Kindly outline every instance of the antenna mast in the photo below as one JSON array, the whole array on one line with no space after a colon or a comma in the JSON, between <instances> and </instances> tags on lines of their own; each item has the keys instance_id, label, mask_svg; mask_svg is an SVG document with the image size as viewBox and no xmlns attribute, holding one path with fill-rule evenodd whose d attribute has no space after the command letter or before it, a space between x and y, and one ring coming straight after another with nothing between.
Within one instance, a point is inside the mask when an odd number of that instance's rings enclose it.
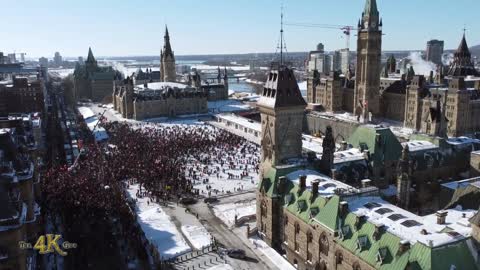
<instances>
[{"instance_id":1,"label":"antenna mast","mask_svg":"<svg viewBox=\"0 0 480 270\"><path fill-rule=\"evenodd\" d=\"M282 0L281 9L281 28L280 32L281 36L280 41L280 64L283 65L283 53L284 41L283 32L284 34L283 25L283 2Z\"/></svg>"}]
</instances>

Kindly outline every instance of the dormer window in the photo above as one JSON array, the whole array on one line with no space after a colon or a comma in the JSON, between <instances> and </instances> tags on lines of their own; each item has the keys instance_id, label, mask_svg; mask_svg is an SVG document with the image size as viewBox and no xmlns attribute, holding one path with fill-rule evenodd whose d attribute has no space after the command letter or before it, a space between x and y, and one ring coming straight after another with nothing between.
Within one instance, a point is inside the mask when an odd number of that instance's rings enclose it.
<instances>
[{"instance_id":1,"label":"dormer window","mask_svg":"<svg viewBox=\"0 0 480 270\"><path fill-rule=\"evenodd\" d=\"M316 216L319 212L319 208L318 207L314 207L310 209L310 217L312 218Z\"/></svg>"},{"instance_id":2,"label":"dormer window","mask_svg":"<svg viewBox=\"0 0 480 270\"><path fill-rule=\"evenodd\" d=\"M383 263L386 258L388 254L388 248L384 247L383 247L379 249L377 253L377 263L378 261L381 265Z\"/></svg>"},{"instance_id":3,"label":"dormer window","mask_svg":"<svg viewBox=\"0 0 480 270\"><path fill-rule=\"evenodd\" d=\"M351 231L351 229L349 225L345 225L341 227L340 233L340 237L343 238L348 237Z\"/></svg>"},{"instance_id":4,"label":"dormer window","mask_svg":"<svg viewBox=\"0 0 480 270\"><path fill-rule=\"evenodd\" d=\"M359 236L357 240L357 249L363 250L363 249L367 247L368 243L368 237L365 235L361 236Z\"/></svg>"}]
</instances>

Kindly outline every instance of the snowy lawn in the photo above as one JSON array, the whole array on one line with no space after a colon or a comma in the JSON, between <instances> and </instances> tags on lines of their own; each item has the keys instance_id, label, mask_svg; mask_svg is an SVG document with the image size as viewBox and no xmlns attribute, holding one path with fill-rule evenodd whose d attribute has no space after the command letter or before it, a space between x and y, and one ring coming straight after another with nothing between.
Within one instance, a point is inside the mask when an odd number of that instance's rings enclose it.
<instances>
[{"instance_id":1,"label":"snowy lawn","mask_svg":"<svg viewBox=\"0 0 480 270\"><path fill-rule=\"evenodd\" d=\"M194 248L199 250L211 244L211 236L203 226L202 226L183 225L181 229L183 233L194 247Z\"/></svg>"},{"instance_id":2,"label":"snowy lawn","mask_svg":"<svg viewBox=\"0 0 480 270\"><path fill-rule=\"evenodd\" d=\"M173 223L170 218L160 206L159 204L153 203L148 203L148 197L140 198L135 197L138 189L138 185L129 185L128 192L131 197L137 199L137 207L136 211L139 217L138 221L142 228L147 239L156 246L161 256L165 258L170 258L190 251L191 249Z\"/></svg>"},{"instance_id":3,"label":"snowy lawn","mask_svg":"<svg viewBox=\"0 0 480 270\"><path fill-rule=\"evenodd\" d=\"M209 270L234 270L234 268L227 264L222 264L224 265L219 265L206 269Z\"/></svg>"},{"instance_id":4,"label":"snowy lawn","mask_svg":"<svg viewBox=\"0 0 480 270\"><path fill-rule=\"evenodd\" d=\"M254 245L256 249L257 250L264 254L272 263L280 269L285 270L295 270L296 268L292 265L282 256L260 239L256 237L254 238L250 238L250 240Z\"/></svg>"},{"instance_id":5,"label":"snowy lawn","mask_svg":"<svg viewBox=\"0 0 480 270\"><path fill-rule=\"evenodd\" d=\"M226 224L230 227L235 224L235 215L239 219L246 216L252 215L256 213L256 201L252 199L252 201L236 203L226 204L215 205L213 208L214 214Z\"/></svg>"}]
</instances>

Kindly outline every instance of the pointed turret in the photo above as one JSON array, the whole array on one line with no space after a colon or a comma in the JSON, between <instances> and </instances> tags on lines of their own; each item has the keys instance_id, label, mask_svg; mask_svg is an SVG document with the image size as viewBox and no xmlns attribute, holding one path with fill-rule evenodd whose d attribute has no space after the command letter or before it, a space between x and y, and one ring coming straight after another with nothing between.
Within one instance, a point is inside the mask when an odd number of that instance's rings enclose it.
<instances>
[{"instance_id":1,"label":"pointed turret","mask_svg":"<svg viewBox=\"0 0 480 270\"><path fill-rule=\"evenodd\" d=\"M331 176L332 171L334 162L335 144L335 140L333 135L333 131L331 126L327 126L325 135L323 139L322 146L323 151L322 152L322 159L321 157L322 164L322 168L321 168L323 173L329 176Z\"/></svg>"},{"instance_id":2,"label":"pointed turret","mask_svg":"<svg viewBox=\"0 0 480 270\"><path fill-rule=\"evenodd\" d=\"M365 16L378 16L379 14L377 7L376 0L367 0L365 4L364 13Z\"/></svg>"},{"instance_id":3,"label":"pointed turret","mask_svg":"<svg viewBox=\"0 0 480 270\"><path fill-rule=\"evenodd\" d=\"M228 68L224 67L224 75L223 79L226 80L228 80L228 74L227 69Z\"/></svg>"},{"instance_id":4,"label":"pointed turret","mask_svg":"<svg viewBox=\"0 0 480 270\"><path fill-rule=\"evenodd\" d=\"M171 47L169 33L168 28L166 25L164 40L164 45L162 50L161 51L160 67L161 79L162 82L175 82L176 80L175 59L173 51Z\"/></svg>"},{"instance_id":5,"label":"pointed turret","mask_svg":"<svg viewBox=\"0 0 480 270\"><path fill-rule=\"evenodd\" d=\"M170 42L170 38L168 28L166 25L164 40L164 44L163 55L166 56L170 56L170 54L173 58L173 53Z\"/></svg>"},{"instance_id":6,"label":"pointed turret","mask_svg":"<svg viewBox=\"0 0 480 270\"><path fill-rule=\"evenodd\" d=\"M380 24L379 12L377 6L376 0L366 0L365 6L364 10L362 14L362 20L361 27L358 28L360 29L367 30L379 30L381 25Z\"/></svg>"},{"instance_id":7,"label":"pointed turret","mask_svg":"<svg viewBox=\"0 0 480 270\"><path fill-rule=\"evenodd\" d=\"M220 85L222 77L221 74L221 70L219 66L217 68L217 81Z\"/></svg>"},{"instance_id":8,"label":"pointed turret","mask_svg":"<svg viewBox=\"0 0 480 270\"><path fill-rule=\"evenodd\" d=\"M86 62L89 63L96 63L95 57L94 57L90 46L89 49L88 56Z\"/></svg>"},{"instance_id":9,"label":"pointed turret","mask_svg":"<svg viewBox=\"0 0 480 270\"><path fill-rule=\"evenodd\" d=\"M397 205L405 209L408 209L410 202L410 189L411 181L410 176L411 172L410 154L408 143L404 147L402 151L401 159L399 160L397 172L398 175L397 180Z\"/></svg>"},{"instance_id":10,"label":"pointed turret","mask_svg":"<svg viewBox=\"0 0 480 270\"><path fill-rule=\"evenodd\" d=\"M454 55L454 59L450 66L448 73L448 76L453 76L457 77L462 76L477 76L478 73L474 66L471 58L471 54L466 41L465 34L464 33L461 41L457 50Z\"/></svg>"}]
</instances>

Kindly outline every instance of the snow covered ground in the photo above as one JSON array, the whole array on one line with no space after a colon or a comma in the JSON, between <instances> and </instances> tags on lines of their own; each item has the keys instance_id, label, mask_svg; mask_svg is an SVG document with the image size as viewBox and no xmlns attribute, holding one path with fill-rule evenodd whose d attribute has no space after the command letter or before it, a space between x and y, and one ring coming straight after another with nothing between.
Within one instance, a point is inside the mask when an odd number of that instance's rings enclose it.
<instances>
[{"instance_id":1,"label":"snow covered ground","mask_svg":"<svg viewBox=\"0 0 480 270\"><path fill-rule=\"evenodd\" d=\"M203 226L183 225L181 229L183 233L194 247L194 248L199 250L211 244L211 236L208 232Z\"/></svg>"},{"instance_id":2,"label":"snow covered ground","mask_svg":"<svg viewBox=\"0 0 480 270\"><path fill-rule=\"evenodd\" d=\"M246 216L252 215L256 213L256 201L252 199L252 201L224 204L215 205L213 208L214 214L226 224L230 227L235 224L235 215L239 219Z\"/></svg>"},{"instance_id":3,"label":"snow covered ground","mask_svg":"<svg viewBox=\"0 0 480 270\"><path fill-rule=\"evenodd\" d=\"M210 112L217 113L231 112L240 111L247 111L253 109L247 104L245 104L237 100L223 100L221 101L212 101L208 102L208 108Z\"/></svg>"},{"instance_id":4,"label":"snow covered ground","mask_svg":"<svg viewBox=\"0 0 480 270\"><path fill-rule=\"evenodd\" d=\"M260 239L255 237L256 238L250 238L250 241L255 245L256 249L257 250L262 253L276 266L280 269L285 270L295 270L296 268L292 265L283 257L273 249L266 244L265 242Z\"/></svg>"},{"instance_id":5,"label":"snow covered ground","mask_svg":"<svg viewBox=\"0 0 480 270\"><path fill-rule=\"evenodd\" d=\"M221 264L223 265L219 265L206 269L209 270L234 270L230 265L226 264Z\"/></svg>"},{"instance_id":6,"label":"snow covered ground","mask_svg":"<svg viewBox=\"0 0 480 270\"><path fill-rule=\"evenodd\" d=\"M156 246L161 256L165 258L171 258L190 251L191 249L170 218L160 206L159 204L153 203L148 203L148 197L141 198L136 196L136 193L139 188L138 185L130 185L127 191L131 197L137 199L137 207L136 211L138 215L139 219L138 221L142 228L147 239Z\"/></svg>"}]
</instances>

